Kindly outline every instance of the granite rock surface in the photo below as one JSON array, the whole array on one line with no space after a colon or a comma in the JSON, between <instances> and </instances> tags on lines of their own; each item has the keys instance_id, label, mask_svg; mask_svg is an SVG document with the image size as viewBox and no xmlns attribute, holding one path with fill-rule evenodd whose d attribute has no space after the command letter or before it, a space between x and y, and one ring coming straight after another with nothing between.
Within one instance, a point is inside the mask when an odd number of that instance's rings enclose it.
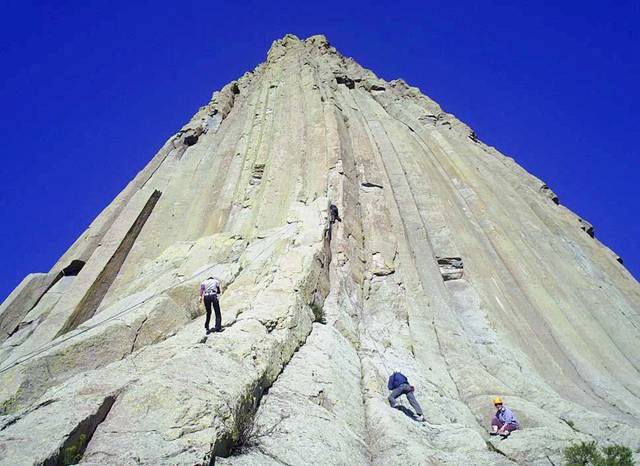
<instances>
[{"instance_id":1,"label":"granite rock surface","mask_svg":"<svg viewBox=\"0 0 640 466\"><path fill-rule=\"evenodd\" d=\"M386 82L335 50L323 35L301 40L291 34L273 43L265 62L219 91L176 133L47 273L29 275L0 307L0 465L442 465L560 465L562 449L574 441L620 443L640 452L640 287L615 254L596 239L591 225L561 205L553 190L493 148L481 142L472 130L402 79ZM408 375L427 420L417 423L404 400L400 410L388 406L386 379L395 368ZM221 280L222 333L204 334L204 310L198 301L199 283L210 275ZM494 395L501 395L523 427L506 440L487 436ZM339 207L341 221L329 225L329 204Z\"/></svg>"}]
</instances>

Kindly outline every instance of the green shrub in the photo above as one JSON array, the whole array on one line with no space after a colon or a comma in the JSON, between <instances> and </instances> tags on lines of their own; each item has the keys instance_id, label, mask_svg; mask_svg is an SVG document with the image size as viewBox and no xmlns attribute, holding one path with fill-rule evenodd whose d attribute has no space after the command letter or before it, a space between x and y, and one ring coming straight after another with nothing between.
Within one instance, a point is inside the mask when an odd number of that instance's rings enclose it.
<instances>
[{"instance_id":1,"label":"green shrub","mask_svg":"<svg viewBox=\"0 0 640 466\"><path fill-rule=\"evenodd\" d=\"M314 317L314 321L322 324L326 324L326 320L324 311L323 302L318 302L319 300L314 296L313 300L309 305L313 313Z\"/></svg>"},{"instance_id":2,"label":"green shrub","mask_svg":"<svg viewBox=\"0 0 640 466\"><path fill-rule=\"evenodd\" d=\"M632 466L636 463L634 463L632 451L627 447L620 445L613 445L602 448L604 459L603 466Z\"/></svg>"},{"instance_id":3,"label":"green shrub","mask_svg":"<svg viewBox=\"0 0 640 466\"><path fill-rule=\"evenodd\" d=\"M603 447L600 451L595 442L583 442L567 447L564 451L565 466L634 466L633 455L631 450L627 447L620 445L612 445Z\"/></svg>"},{"instance_id":4,"label":"green shrub","mask_svg":"<svg viewBox=\"0 0 640 466\"><path fill-rule=\"evenodd\" d=\"M63 448L60 463L65 466L71 465L75 465L81 461L84 450L86 448L87 438L86 434L82 433L78 437L77 441L73 442Z\"/></svg>"},{"instance_id":5,"label":"green shrub","mask_svg":"<svg viewBox=\"0 0 640 466\"><path fill-rule=\"evenodd\" d=\"M598 450L595 442L581 443L569 446L564 451L565 466L586 466L590 465L595 466L600 464L602 460L602 456Z\"/></svg>"}]
</instances>

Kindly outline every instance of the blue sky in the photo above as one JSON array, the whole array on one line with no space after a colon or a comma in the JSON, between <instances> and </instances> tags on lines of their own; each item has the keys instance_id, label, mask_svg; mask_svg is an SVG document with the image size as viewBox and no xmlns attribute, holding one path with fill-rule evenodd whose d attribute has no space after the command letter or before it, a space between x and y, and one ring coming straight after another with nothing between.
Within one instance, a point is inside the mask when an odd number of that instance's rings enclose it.
<instances>
[{"instance_id":1,"label":"blue sky","mask_svg":"<svg viewBox=\"0 0 640 466\"><path fill-rule=\"evenodd\" d=\"M640 7L633 1L591 2L515 2L511 1L401 2L228 2L110 1L96 0L89 2L4 1L0 28L0 92L2 159L0 166L0 259L0 301L30 272L47 270L160 147L219 88L262 62L272 41L290 31L302 38L323 32L338 49L385 79L404 78L471 126L484 142L493 145L553 187L562 203L594 224L597 237L623 257L629 270L640 278L639 154L640 62Z\"/></svg>"}]
</instances>

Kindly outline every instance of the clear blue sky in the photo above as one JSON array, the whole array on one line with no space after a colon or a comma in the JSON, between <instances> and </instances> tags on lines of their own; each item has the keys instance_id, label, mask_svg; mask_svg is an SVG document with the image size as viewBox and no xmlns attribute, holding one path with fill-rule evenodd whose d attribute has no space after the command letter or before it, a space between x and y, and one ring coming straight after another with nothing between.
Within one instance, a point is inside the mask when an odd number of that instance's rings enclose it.
<instances>
[{"instance_id":1,"label":"clear blue sky","mask_svg":"<svg viewBox=\"0 0 640 466\"><path fill-rule=\"evenodd\" d=\"M3 1L0 23L0 92L2 159L0 166L0 259L0 301L31 271L46 271L158 149L221 86L262 62L272 41L290 31L302 38L323 32L338 49L387 80L400 77L419 88L472 127L484 142L493 145L550 185L560 197L561 202L594 224L597 237L623 257L630 271L640 278L639 152L640 64L640 9L637 1L583 2L459 1L373 2L229 2L39 1Z\"/></svg>"}]
</instances>

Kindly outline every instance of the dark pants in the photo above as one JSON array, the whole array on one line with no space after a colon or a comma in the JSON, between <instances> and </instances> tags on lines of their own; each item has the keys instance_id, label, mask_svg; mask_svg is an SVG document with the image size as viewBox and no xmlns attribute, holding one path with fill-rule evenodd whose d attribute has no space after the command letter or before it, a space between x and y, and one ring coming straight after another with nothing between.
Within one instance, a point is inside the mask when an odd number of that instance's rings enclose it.
<instances>
[{"instance_id":1,"label":"dark pants","mask_svg":"<svg viewBox=\"0 0 640 466\"><path fill-rule=\"evenodd\" d=\"M491 424L492 426L496 426L499 429L503 428L505 424L496 417L493 417ZM510 432L514 431L518 429L518 426L514 424L509 424L503 429Z\"/></svg>"},{"instance_id":2,"label":"dark pants","mask_svg":"<svg viewBox=\"0 0 640 466\"><path fill-rule=\"evenodd\" d=\"M338 213L331 212L330 223L326 230L326 236L329 241L331 241L332 237L332 227L336 220L341 222L341 218L336 214Z\"/></svg>"},{"instance_id":3,"label":"dark pants","mask_svg":"<svg viewBox=\"0 0 640 466\"><path fill-rule=\"evenodd\" d=\"M209 330L209 326L211 314L211 306L213 306L215 313L215 331L221 331L221 315L219 303L218 299L216 295L204 295L204 303L206 312L205 330Z\"/></svg>"},{"instance_id":4,"label":"dark pants","mask_svg":"<svg viewBox=\"0 0 640 466\"><path fill-rule=\"evenodd\" d=\"M423 412L413 393L412 387L408 384L403 384L393 390L392 390L388 398L391 406L395 408L397 405L396 399L400 396L404 394L407 398L409 402L416 412L417 415L423 415Z\"/></svg>"}]
</instances>

